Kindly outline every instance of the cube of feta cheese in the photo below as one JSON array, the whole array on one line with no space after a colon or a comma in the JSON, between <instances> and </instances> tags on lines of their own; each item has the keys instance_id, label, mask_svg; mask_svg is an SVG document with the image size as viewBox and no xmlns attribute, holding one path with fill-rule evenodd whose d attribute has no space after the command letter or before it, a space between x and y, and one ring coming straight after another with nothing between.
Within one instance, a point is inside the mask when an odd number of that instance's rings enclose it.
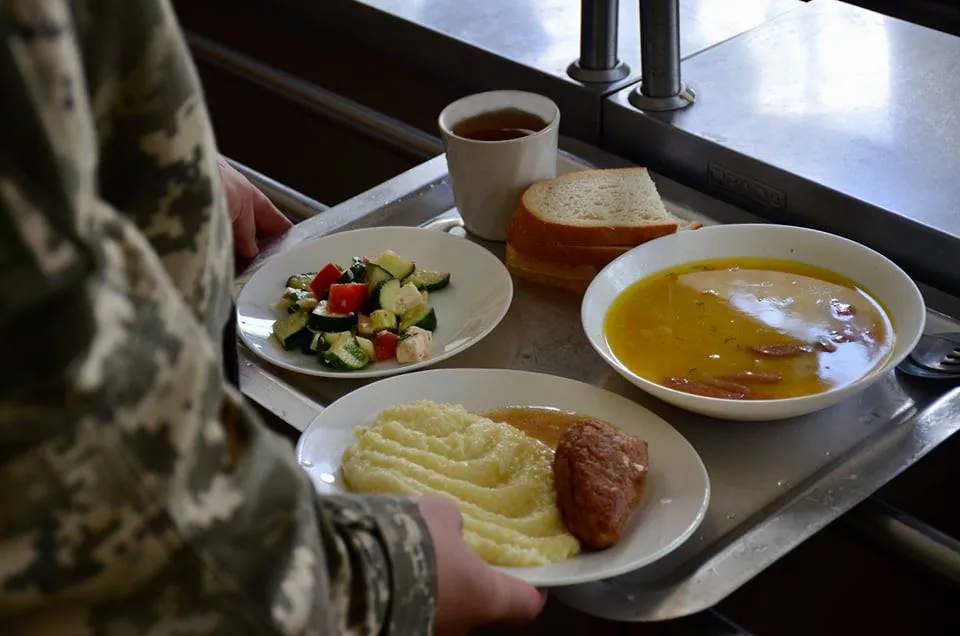
<instances>
[{"instance_id":1,"label":"cube of feta cheese","mask_svg":"<svg viewBox=\"0 0 960 636\"><path fill-rule=\"evenodd\" d=\"M400 288L397 298L398 313L401 315L420 305L423 301L423 297L419 289L412 283L408 283Z\"/></svg>"},{"instance_id":2,"label":"cube of feta cheese","mask_svg":"<svg viewBox=\"0 0 960 636\"><path fill-rule=\"evenodd\" d=\"M370 336L374 334L370 316L363 314L358 314L357 333L364 336Z\"/></svg>"},{"instance_id":3,"label":"cube of feta cheese","mask_svg":"<svg viewBox=\"0 0 960 636\"><path fill-rule=\"evenodd\" d=\"M424 360L429 356L432 346L432 332L416 327L411 327L397 345L396 358L398 363L405 364Z\"/></svg>"}]
</instances>

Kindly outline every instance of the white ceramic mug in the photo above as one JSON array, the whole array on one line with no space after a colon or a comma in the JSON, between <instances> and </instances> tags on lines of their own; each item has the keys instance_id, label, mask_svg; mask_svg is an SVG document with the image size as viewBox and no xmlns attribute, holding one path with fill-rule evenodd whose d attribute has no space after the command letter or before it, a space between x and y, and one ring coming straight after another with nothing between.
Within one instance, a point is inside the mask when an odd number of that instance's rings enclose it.
<instances>
[{"instance_id":1,"label":"white ceramic mug","mask_svg":"<svg viewBox=\"0 0 960 636\"><path fill-rule=\"evenodd\" d=\"M448 105L441 113L438 120L444 143L455 202L467 231L481 238L494 241L505 241L507 227L524 191L535 182L554 177L556 173L557 153L560 112L555 103L546 97L528 92L501 90L467 96ZM547 123L543 129L521 137L498 141L483 141L459 136L453 132L458 125L478 115L507 109L515 109L535 116Z\"/></svg>"}]
</instances>

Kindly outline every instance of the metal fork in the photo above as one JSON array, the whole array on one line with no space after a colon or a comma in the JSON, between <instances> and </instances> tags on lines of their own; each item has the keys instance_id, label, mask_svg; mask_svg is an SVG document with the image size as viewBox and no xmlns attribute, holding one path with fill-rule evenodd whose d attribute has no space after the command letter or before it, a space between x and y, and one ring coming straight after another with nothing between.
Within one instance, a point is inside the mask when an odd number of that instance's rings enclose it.
<instances>
[{"instance_id":1,"label":"metal fork","mask_svg":"<svg viewBox=\"0 0 960 636\"><path fill-rule=\"evenodd\" d=\"M943 373L960 374L960 333L951 333L949 334L932 334L923 336L914 350L910 353L910 358L915 364L931 370Z\"/></svg>"}]
</instances>

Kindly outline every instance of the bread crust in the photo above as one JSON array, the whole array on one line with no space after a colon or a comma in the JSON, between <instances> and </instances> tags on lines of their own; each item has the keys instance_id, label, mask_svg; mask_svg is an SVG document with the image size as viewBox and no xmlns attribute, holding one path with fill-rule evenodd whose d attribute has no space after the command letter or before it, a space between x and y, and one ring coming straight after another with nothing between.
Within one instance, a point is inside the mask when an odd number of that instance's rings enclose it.
<instances>
[{"instance_id":1,"label":"bread crust","mask_svg":"<svg viewBox=\"0 0 960 636\"><path fill-rule=\"evenodd\" d=\"M602 225L590 226L561 223L547 219L538 210L536 205L532 200L539 191L563 182L583 179L587 174L608 173L641 173L648 178L647 168L622 168L616 169L582 171L570 173L548 180L536 183L526 190L521 199L520 205L529 215L524 221L529 230L546 242L582 246L633 246L677 231L683 221L663 211L671 219L663 223L639 226L623 225ZM651 180L651 184L656 194L656 187Z\"/></svg>"},{"instance_id":2,"label":"bread crust","mask_svg":"<svg viewBox=\"0 0 960 636\"><path fill-rule=\"evenodd\" d=\"M696 229L702 224L677 218L665 210L645 168L629 168L572 173L533 185L524 194L508 226L507 235L506 261L508 268L515 276L541 284L570 290L582 294L599 271L617 258L642 243L685 229ZM530 201L532 192L560 181L582 179L586 174L611 173L642 173L642 179L648 180L653 189L644 192L656 195L657 214L664 215L667 222L642 226L589 226L563 223L546 219L536 213Z\"/></svg>"},{"instance_id":3,"label":"bread crust","mask_svg":"<svg viewBox=\"0 0 960 636\"><path fill-rule=\"evenodd\" d=\"M586 290L598 270L588 266L571 267L544 262L520 253L508 243L506 247L506 265L511 274L519 278L543 285L563 289L582 295Z\"/></svg>"},{"instance_id":4,"label":"bread crust","mask_svg":"<svg viewBox=\"0 0 960 636\"><path fill-rule=\"evenodd\" d=\"M629 245L592 246L588 245L570 245L544 239L543 234L538 232L538 221L521 205L515 213L507 230L507 241L519 252L541 260L574 265L587 265L602 268L635 246Z\"/></svg>"}]
</instances>

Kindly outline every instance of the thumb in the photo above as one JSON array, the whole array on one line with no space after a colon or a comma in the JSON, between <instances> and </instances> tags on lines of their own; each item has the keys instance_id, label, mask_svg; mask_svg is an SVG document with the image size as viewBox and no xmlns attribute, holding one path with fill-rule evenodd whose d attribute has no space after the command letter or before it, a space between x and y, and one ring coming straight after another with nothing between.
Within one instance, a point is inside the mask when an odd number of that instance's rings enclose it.
<instances>
[{"instance_id":1,"label":"thumb","mask_svg":"<svg viewBox=\"0 0 960 636\"><path fill-rule=\"evenodd\" d=\"M491 584L495 586L496 593L491 595L494 601L489 608L491 614L488 618L492 622L520 625L530 622L540 614L546 601L546 593L538 590L530 584L496 570L490 569Z\"/></svg>"}]
</instances>

